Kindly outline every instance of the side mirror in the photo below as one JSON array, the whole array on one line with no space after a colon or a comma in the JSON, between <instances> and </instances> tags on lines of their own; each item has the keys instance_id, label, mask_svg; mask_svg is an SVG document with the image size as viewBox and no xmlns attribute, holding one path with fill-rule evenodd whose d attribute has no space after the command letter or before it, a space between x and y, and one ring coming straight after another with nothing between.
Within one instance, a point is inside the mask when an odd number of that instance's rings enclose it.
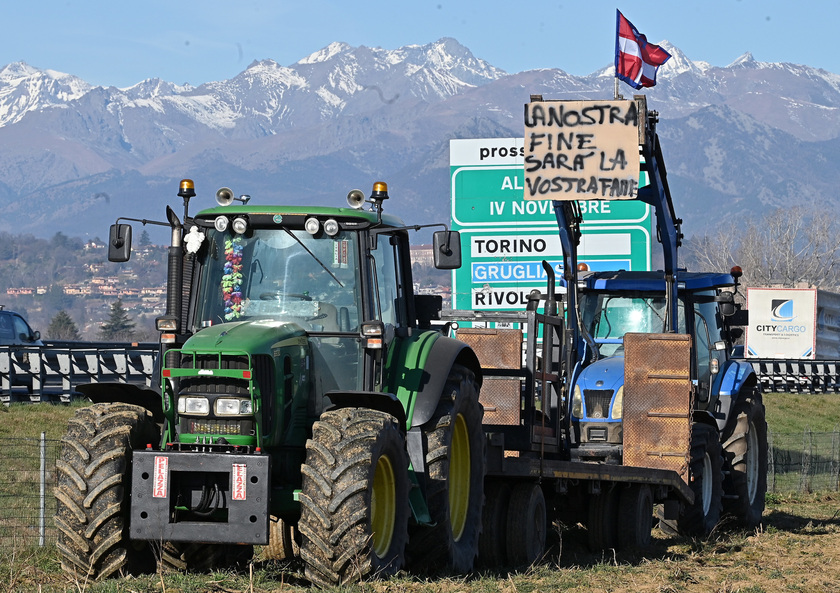
<instances>
[{"instance_id":1,"label":"side mirror","mask_svg":"<svg viewBox=\"0 0 840 593\"><path fill-rule=\"evenodd\" d=\"M749 310L742 309L738 309L729 317L728 321L730 326L745 326L749 325Z\"/></svg>"},{"instance_id":2,"label":"side mirror","mask_svg":"<svg viewBox=\"0 0 840 593\"><path fill-rule=\"evenodd\" d=\"M423 329L427 329L431 327L431 322L440 320L442 308L442 295L415 295L415 306L418 322L418 326Z\"/></svg>"},{"instance_id":3,"label":"side mirror","mask_svg":"<svg viewBox=\"0 0 840 593\"><path fill-rule=\"evenodd\" d=\"M30 343L37 342L40 338L40 332L36 331L32 331L34 332L28 333L21 332L18 337L19 337L20 341Z\"/></svg>"},{"instance_id":4,"label":"side mirror","mask_svg":"<svg viewBox=\"0 0 840 593\"><path fill-rule=\"evenodd\" d=\"M722 292L716 296L715 300L719 305L720 312L723 316L730 317L736 312L736 307L734 299L734 294L730 292Z\"/></svg>"},{"instance_id":5,"label":"side mirror","mask_svg":"<svg viewBox=\"0 0 840 593\"><path fill-rule=\"evenodd\" d=\"M433 250L434 264L437 269L448 270L460 268L462 263L460 235L458 231L438 231L433 234Z\"/></svg>"},{"instance_id":6,"label":"side mirror","mask_svg":"<svg viewBox=\"0 0 840 593\"><path fill-rule=\"evenodd\" d=\"M131 226L127 224L115 224L110 227L109 235L108 260L114 262L125 262L129 260L131 249Z\"/></svg>"}]
</instances>

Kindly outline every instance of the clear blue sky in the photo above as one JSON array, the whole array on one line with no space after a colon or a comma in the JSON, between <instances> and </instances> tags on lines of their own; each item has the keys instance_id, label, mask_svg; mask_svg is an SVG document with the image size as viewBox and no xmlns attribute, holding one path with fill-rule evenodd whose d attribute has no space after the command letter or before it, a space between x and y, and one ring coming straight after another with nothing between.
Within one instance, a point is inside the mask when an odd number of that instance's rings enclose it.
<instances>
[{"instance_id":1,"label":"clear blue sky","mask_svg":"<svg viewBox=\"0 0 840 593\"><path fill-rule=\"evenodd\" d=\"M510 73L537 68L559 68L575 75L586 75L613 62L616 7L653 43L666 39L681 49L690 59L724 67L749 50L758 61L799 63L840 73L840 54L837 50L840 3L836 0L787 2L779 0L646 0L623 0L619 2L551 0L540 1L372 0L43 0L39 2L4 3L0 66L21 60L35 67L74 74L95 85L125 87L155 76L174 83L197 84L234 77L255 59L270 59L287 66L335 41L391 49L410 44L425 44L446 36L457 39L478 57Z\"/></svg>"}]
</instances>

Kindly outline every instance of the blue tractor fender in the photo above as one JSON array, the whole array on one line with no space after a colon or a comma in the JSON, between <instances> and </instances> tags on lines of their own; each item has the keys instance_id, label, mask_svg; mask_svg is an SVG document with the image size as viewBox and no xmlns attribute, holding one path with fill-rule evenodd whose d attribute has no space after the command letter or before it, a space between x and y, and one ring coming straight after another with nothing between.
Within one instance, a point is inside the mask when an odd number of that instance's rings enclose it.
<instances>
[{"instance_id":1,"label":"blue tractor fender","mask_svg":"<svg viewBox=\"0 0 840 593\"><path fill-rule=\"evenodd\" d=\"M719 431L723 431L730 419L732 407L742 398L751 395L757 383L757 377L751 364L743 360L728 359L723 364L713 385L713 391L717 394L720 405L720 411L714 415Z\"/></svg>"}]
</instances>

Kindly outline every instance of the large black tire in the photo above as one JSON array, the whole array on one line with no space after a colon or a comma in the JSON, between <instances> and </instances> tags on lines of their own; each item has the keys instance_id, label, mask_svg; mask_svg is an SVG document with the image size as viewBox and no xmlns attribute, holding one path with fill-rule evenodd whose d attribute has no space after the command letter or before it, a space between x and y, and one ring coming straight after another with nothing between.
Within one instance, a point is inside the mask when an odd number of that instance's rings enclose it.
<instances>
[{"instance_id":1,"label":"large black tire","mask_svg":"<svg viewBox=\"0 0 840 593\"><path fill-rule=\"evenodd\" d=\"M618 504L617 545L619 549L640 548L648 547L652 538L653 514L653 496L650 486L646 484L633 484L620 488Z\"/></svg>"},{"instance_id":2,"label":"large black tire","mask_svg":"<svg viewBox=\"0 0 840 593\"><path fill-rule=\"evenodd\" d=\"M478 550L484 498L485 443L482 425L483 411L478 398L478 388L473 371L455 363L452 368L434 415L423 429L426 451L426 500L434 526L420 526L412 531L409 543L409 554L411 569L423 572L452 572L458 574L468 573L473 569Z\"/></svg>"},{"instance_id":3,"label":"large black tire","mask_svg":"<svg viewBox=\"0 0 840 593\"><path fill-rule=\"evenodd\" d=\"M611 484L605 484L599 494L593 496L589 499L587 529L587 536L589 549L595 552L608 549L615 549L617 545L617 533L619 496L617 488Z\"/></svg>"},{"instance_id":4,"label":"large black tire","mask_svg":"<svg viewBox=\"0 0 840 593\"><path fill-rule=\"evenodd\" d=\"M68 429L62 441L60 456L56 463L58 474L55 495L57 506L55 521L58 532L57 546L62 568L79 582L104 579L116 573L137 573L154 571L155 561L152 545L144 541L131 542L128 537L128 520L131 478L132 450L159 445L160 433L150 412L138 406L116 403L112 404L98 404L78 410L68 423Z\"/></svg>"},{"instance_id":5,"label":"large black tire","mask_svg":"<svg viewBox=\"0 0 840 593\"><path fill-rule=\"evenodd\" d=\"M684 535L707 537L719 522L721 516L723 488L723 476L722 467L723 463L722 450L717 431L713 426L695 422L692 427L690 452L691 458L689 474L690 483L695 499L692 505L682 504L676 522L664 520L663 530L667 533L675 532Z\"/></svg>"},{"instance_id":6,"label":"large black tire","mask_svg":"<svg viewBox=\"0 0 840 593\"><path fill-rule=\"evenodd\" d=\"M724 482L724 513L734 519L737 524L752 530L760 524L765 505L765 497L767 486L768 446L765 412L761 394L756 390L752 394L736 404L733 410L733 420L724 435L723 452L727 476Z\"/></svg>"},{"instance_id":7,"label":"large black tire","mask_svg":"<svg viewBox=\"0 0 840 593\"><path fill-rule=\"evenodd\" d=\"M519 567L529 566L541 559L544 555L547 530L547 512L545 499L541 488L538 484L530 483L521 483L514 486L511 492L507 517L506 539L508 563L512 566Z\"/></svg>"},{"instance_id":8,"label":"large black tire","mask_svg":"<svg viewBox=\"0 0 840 593\"><path fill-rule=\"evenodd\" d=\"M482 530L479 541L478 566L483 569L497 569L508 564L506 544L507 517L511 493L511 489L509 483L502 481L492 481L485 484L485 501L482 516Z\"/></svg>"},{"instance_id":9,"label":"large black tire","mask_svg":"<svg viewBox=\"0 0 840 593\"><path fill-rule=\"evenodd\" d=\"M306 442L306 460L302 467L301 514L298 526L301 536L300 556L305 563L305 574L313 584L323 587L338 586L368 576L395 574L404 564L409 514L408 499L408 461L404 437L395 418L386 413L368 409L346 408L326 412L314 423L312 438Z\"/></svg>"}]
</instances>

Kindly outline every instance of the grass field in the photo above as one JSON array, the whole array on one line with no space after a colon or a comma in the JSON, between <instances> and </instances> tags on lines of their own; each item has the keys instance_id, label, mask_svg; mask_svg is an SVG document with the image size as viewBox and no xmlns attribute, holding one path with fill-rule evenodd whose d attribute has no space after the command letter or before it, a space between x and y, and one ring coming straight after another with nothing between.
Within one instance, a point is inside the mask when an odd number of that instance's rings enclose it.
<instances>
[{"instance_id":1,"label":"grass field","mask_svg":"<svg viewBox=\"0 0 840 593\"><path fill-rule=\"evenodd\" d=\"M593 554L586 551L584 530L578 525L565 527L541 562L526 570L514 572L503 570L460 577L419 578L401 575L386 581L372 581L340 589L355 593L415 592L420 593L515 593L559 591L587 592L591 591L676 593L680 592L755 593L784 591L840 593L840 496L822 494L771 500L766 511L764 528L753 533L735 532L716 533L706 541L668 537L656 531L654 544L643 553ZM152 592L187 593L195 592L256 593L301 592L309 589L302 580L300 566L290 563L254 561L253 572L198 574L170 573L121 578L99 583L82 583L69 580L60 570L53 547L19 550L13 555L0 556L0 592Z\"/></svg>"},{"instance_id":2,"label":"grass field","mask_svg":"<svg viewBox=\"0 0 840 593\"><path fill-rule=\"evenodd\" d=\"M806 428L816 432L831 432L840 429L840 394L806 394L784 393L770 393L764 395L764 400L768 425L771 430L778 433L802 433Z\"/></svg>"},{"instance_id":3,"label":"grass field","mask_svg":"<svg viewBox=\"0 0 840 593\"><path fill-rule=\"evenodd\" d=\"M687 592L754 593L777 591L840 592L840 496L837 492L802 495L768 495L763 529L752 533L720 531L705 541L671 537L656 531L654 545L642 553L594 554L587 551L585 531L581 524L556 526L554 542L543 560L527 570L517 572L499 571L460 578L445 577L424 579L402 575L387 581L372 581L341 589L349 592L488 593L521 593L535 591ZM222 592L227 593L307 591L300 566L292 562L254 562L251 572L200 574L166 573L114 579L99 584L69 581L59 567L55 547L0 547L0 593L24 591L54 592ZM840 396L773 394L765 395L768 423L773 431L800 432L806 429L832 431L840 422ZM15 405L0 411L0 438L19 438L23 430L29 437L47 433L47 438L60 439L73 406Z\"/></svg>"}]
</instances>

